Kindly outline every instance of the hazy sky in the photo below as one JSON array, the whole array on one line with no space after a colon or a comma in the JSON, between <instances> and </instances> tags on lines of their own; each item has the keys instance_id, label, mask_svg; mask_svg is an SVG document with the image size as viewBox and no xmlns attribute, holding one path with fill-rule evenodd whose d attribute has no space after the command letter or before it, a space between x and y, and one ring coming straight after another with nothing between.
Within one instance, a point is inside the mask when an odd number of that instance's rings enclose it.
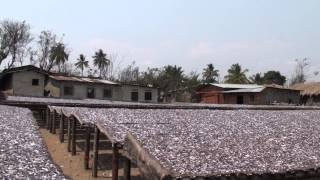
<instances>
[{"instance_id":1,"label":"hazy sky","mask_svg":"<svg viewBox=\"0 0 320 180\"><path fill-rule=\"evenodd\" d=\"M109 0L27 0L1 0L0 19L6 19L25 20L30 24L35 35L42 30L51 30L60 35L65 34L64 40L71 51L71 61L75 61L76 57L82 52L90 59L96 49L101 48L108 53L116 54L124 66L134 60L143 70L147 67L157 67L169 64L176 64L181 66L187 71L195 70L201 72L207 63L213 63L224 75L231 64L238 62L245 68L249 69L251 74L258 72L264 72L271 69L279 70L289 77L292 73L294 66L293 59L308 57L311 61L310 75L313 71L320 70L320 0L314 0L191 0ZM320 80L320 76L311 78Z\"/></svg>"}]
</instances>

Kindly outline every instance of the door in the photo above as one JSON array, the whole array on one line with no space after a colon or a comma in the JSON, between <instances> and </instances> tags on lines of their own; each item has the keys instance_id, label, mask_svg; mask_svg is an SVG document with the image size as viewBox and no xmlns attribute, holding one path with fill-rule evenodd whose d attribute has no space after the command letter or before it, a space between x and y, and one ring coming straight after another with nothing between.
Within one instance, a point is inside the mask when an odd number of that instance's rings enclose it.
<instances>
[{"instance_id":1,"label":"door","mask_svg":"<svg viewBox=\"0 0 320 180\"><path fill-rule=\"evenodd\" d=\"M138 96L138 92L131 92L131 101L137 102L139 97Z\"/></svg>"},{"instance_id":2,"label":"door","mask_svg":"<svg viewBox=\"0 0 320 180\"><path fill-rule=\"evenodd\" d=\"M244 104L244 97L242 96L237 96L237 104Z\"/></svg>"}]
</instances>

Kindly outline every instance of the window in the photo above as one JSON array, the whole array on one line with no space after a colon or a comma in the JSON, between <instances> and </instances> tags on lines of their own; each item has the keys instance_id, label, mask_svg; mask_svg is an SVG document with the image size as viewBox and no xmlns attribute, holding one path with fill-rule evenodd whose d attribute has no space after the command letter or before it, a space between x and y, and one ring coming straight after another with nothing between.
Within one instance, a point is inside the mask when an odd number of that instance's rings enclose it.
<instances>
[{"instance_id":1,"label":"window","mask_svg":"<svg viewBox=\"0 0 320 180\"><path fill-rule=\"evenodd\" d=\"M39 84L39 79L32 79L32 86L38 86Z\"/></svg>"},{"instance_id":2,"label":"window","mask_svg":"<svg viewBox=\"0 0 320 180\"><path fill-rule=\"evenodd\" d=\"M71 96L73 96L74 90L73 86L64 86L64 95Z\"/></svg>"},{"instance_id":3,"label":"window","mask_svg":"<svg viewBox=\"0 0 320 180\"><path fill-rule=\"evenodd\" d=\"M95 98L95 89L90 87L91 88L87 88L87 98Z\"/></svg>"},{"instance_id":4,"label":"window","mask_svg":"<svg viewBox=\"0 0 320 180\"><path fill-rule=\"evenodd\" d=\"M137 91L133 91L132 93L131 91L131 101L137 102L139 98L138 93Z\"/></svg>"},{"instance_id":5,"label":"window","mask_svg":"<svg viewBox=\"0 0 320 180\"><path fill-rule=\"evenodd\" d=\"M150 91L146 91L145 94L145 100L152 100L152 92Z\"/></svg>"},{"instance_id":6,"label":"window","mask_svg":"<svg viewBox=\"0 0 320 180\"><path fill-rule=\"evenodd\" d=\"M112 90L110 89L104 89L103 93L103 97L106 98L112 98Z\"/></svg>"}]
</instances>

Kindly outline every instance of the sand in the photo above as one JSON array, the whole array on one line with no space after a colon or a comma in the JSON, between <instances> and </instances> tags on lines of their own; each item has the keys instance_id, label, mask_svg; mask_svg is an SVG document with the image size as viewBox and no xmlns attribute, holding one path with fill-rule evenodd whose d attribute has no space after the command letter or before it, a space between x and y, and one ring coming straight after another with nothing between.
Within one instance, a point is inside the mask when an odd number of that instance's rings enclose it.
<instances>
[{"instance_id":1,"label":"sand","mask_svg":"<svg viewBox=\"0 0 320 180\"><path fill-rule=\"evenodd\" d=\"M85 170L83 165L84 159L84 152L80 149L81 146L77 146L77 153L74 157L67 151L67 147L66 138L64 143L60 143L58 134L51 134L47 129L39 128L40 132L47 146L49 152L55 164L59 166L65 175L70 178L76 180L101 180L99 179L108 180L112 178L111 169L111 152L108 147L109 146L107 142L103 142L102 149L99 153L99 169L97 178L93 178L91 169ZM143 179L139 175L139 171L136 167L131 169L132 180L136 180ZM122 164L120 159L119 179L123 179L122 175L123 173ZM78 142L77 145L81 145L81 141ZM90 156L90 159L92 156L92 150ZM90 166L91 168L91 161Z\"/></svg>"}]
</instances>

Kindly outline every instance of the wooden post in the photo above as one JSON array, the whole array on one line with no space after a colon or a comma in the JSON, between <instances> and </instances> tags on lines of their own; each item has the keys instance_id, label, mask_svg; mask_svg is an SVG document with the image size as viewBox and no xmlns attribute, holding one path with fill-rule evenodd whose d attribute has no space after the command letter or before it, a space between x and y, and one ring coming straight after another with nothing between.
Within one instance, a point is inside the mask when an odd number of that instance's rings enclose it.
<instances>
[{"instance_id":1,"label":"wooden post","mask_svg":"<svg viewBox=\"0 0 320 180\"><path fill-rule=\"evenodd\" d=\"M60 121L60 137L59 135L60 139L60 142L63 143L64 141L64 118L63 114L61 114Z\"/></svg>"},{"instance_id":2,"label":"wooden post","mask_svg":"<svg viewBox=\"0 0 320 180\"><path fill-rule=\"evenodd\" d=\"M56 134L56 116L57 114L54 109L53 113L52 124L52 133L55 134Z\"/></svg>"},{"instance_id":3,"label":"wooden post","mask_svg":"<svg viewBox=\"0 0 320 180\"><path fill-rule=\"evenodd\" d=\"M119 150L116 144L113 143L112 146L112 180L118 180L118 176L119 162Z\"/></svg>"},{"instance_id":4,"label":"wooden post","mask_svg":"<svg viewBox=\"0 0 320 180\"><path fill-rule=\"evenodd\" d=\"M89 161L90 145L90 127L86 127L85 144L85 150L84 163L84 167L85 169L89 169Z\"/></svg>"},{"instance_id":5,"label":"wooden post","mask_svg":"<svg viewBox=\"0 0 320 180\"><path fill-rule=\"evenodd\" d=\"M68 152L71 152L71 119L73 118L67 117L68 129L67 129L68 143L68 147L67 145Z\"/></svg>"},{"instance_id":6,"label":"wooden post","mask_svg":"<svg viewBox=\"0 0 320 180\"><path fill-rule=\"evenodd\" d=\"M76 120L73 116L72 121L72 137L71 146L72 150L71 154L74 155L76 155Z\"/></svg>"},{"instance_id":7,"label":"wooden post","mask_svg":"<svg viewBox=\"0 0 320 180\"><path fill-rule=\"evenodd\" d=\"M131 163L130 159L129 159L125 157L124 160L124 173L123 177L124 175L124 180L130 180L131 178Z\"/></svg>"},{"instance_id":8,"label":"wooden post","mask_svg":"<svg viewBox=\"0 0 320 180\"><path fill-rule=\"evenodd\" d=\"M50 110L49 115L49 132L52 133L52 121L53 117L52 119L52 114Z\"/></svg>"},{"instance_id":9,"label":"wooden post","mask_svg":"<svg viewBox=\"0 0 320 180\"><path fill-rule=\"evenodd\" d=\"M97 171L98 159L99 143L99 136L100 132L98 128L98 127L95 126L94 138L93 151L93 160L92 175L93 177L97 177Z\"/></svg>"},{"instance_id":10,"label":"wooden post","mask_svg":"<svg viewBox=\"0 0 320 180\"><path fill-rule=\"evenodd\" d=\"M50 111L48 107L46 110L46 127L49 131L49 125Z\"/></svg>"}]
</instances>

